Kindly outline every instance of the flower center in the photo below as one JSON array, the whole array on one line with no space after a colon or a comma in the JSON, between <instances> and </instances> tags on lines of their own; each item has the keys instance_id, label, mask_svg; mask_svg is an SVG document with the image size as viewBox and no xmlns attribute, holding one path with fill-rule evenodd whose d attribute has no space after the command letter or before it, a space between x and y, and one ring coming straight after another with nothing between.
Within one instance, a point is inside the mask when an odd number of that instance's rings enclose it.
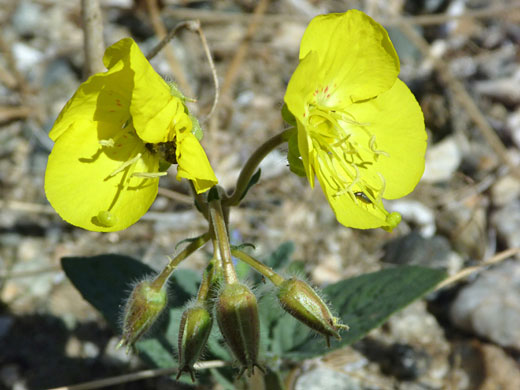
<instances>
[{"instance_id":1,"label":"flower center","mask_svg":"<svg viewBox=\"0 0 520 390\"><path fill-rule=\"evenodd\" d=\"M307 118L309 126L309 133L313 146L316 151L316 163L322 177L335 192L334 196L341 196L347 193L356 204L371 204L384 210L380 202L385 188L385 178L378 172L374 170L374 165L382 155L388 157L386 152L378 150L376 137L370 130L370 123L361 123L348 112L338 108L325 105L330 97L327 88L314 94L315 99L307 108Z\"/></svg>"}]
</instances>

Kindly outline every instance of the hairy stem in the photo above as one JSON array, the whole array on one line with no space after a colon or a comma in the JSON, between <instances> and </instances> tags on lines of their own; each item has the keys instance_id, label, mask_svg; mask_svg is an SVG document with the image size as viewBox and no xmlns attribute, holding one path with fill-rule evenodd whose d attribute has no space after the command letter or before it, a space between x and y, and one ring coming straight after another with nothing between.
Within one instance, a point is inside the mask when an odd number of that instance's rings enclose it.
<instances>
[{"instance_id":1,"label":"hairy stem","mask_svg":"<svg viewBox=\"0 0 520 390\"><path fill-rule=\"evenodd\" d=\"M265 265L251 256L244 252L240 250L236 249L231 250L232 255L233 255L239 259L252 267L271 281L275 286L279 286L285 279L279 275L271 268Z\"/></svg>"},{"instance_id":2,"label":"hairy stem","mask_svg":"<svg viewBox=\"0 0 520 390\"><path fill-rule=\"evenodd\" d=\"M156 289L161 289L167 281L180 262L181 262L194 252L205 244L210 238L210 232L205 233L205 234L193 241L183 250L169 262L161 272L154 280L152 286Z\"/></svg>"}]
</instances>

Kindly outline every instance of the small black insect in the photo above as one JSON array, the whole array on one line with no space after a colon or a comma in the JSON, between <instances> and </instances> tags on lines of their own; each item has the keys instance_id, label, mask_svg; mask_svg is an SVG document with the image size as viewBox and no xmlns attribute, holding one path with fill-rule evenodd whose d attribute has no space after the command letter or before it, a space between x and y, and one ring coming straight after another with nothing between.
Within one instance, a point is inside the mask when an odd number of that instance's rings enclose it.
<instances>
[{"instance_id":1,"label":"small black insect","mask_svg":"<svg viewBox=\"0 0 520 390\"><path fill-rule=\"evenodd\" d=\"M145 146L149 151L153 153L157 153L166 161L172 164L177 164L176 155L176 141L156 143L146 143Z\"/></svg>"},{"instance_id":2,"label":"small black insect","mask_svg":"<svg viewBox=\"0 0 520 390\"><path fill-rule=\"evenodd\" d=\"M357 197L356 198L362 201L367 204L371 204L373 202L362 192L356 192L353 194Z\"/></svg>"}]
</instances>

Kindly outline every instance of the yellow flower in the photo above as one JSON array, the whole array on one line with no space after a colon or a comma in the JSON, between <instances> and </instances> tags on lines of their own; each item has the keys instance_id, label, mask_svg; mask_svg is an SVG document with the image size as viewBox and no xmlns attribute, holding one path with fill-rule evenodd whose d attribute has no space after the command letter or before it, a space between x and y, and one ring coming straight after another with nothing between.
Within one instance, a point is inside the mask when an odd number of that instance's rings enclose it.
<instances>
[{"instance_id":1,"label":"yellow flower","mask_svg":"<svg viewBox=\"0 0 520 390\"><path fill-rule=\"evenodd\" d=\"M381 199L398 199L413 190L423 174L426 137L422 112L413 95L403 82L397 78L399 71L399 60L387 33L382 26L360 11L351 10L342 14L332 14L315 17L310 23L303 36L300 49L300 62L289 82L285 97L286 105L296 120L298 148L305 173L312 187L316 176L339 222L346 226L365 229L380 227L390 230L398 224L401 218L398 213L387 213ZM294 172L298 167L291 167Z\"/></svg>"},{"instance_id":2,"label":"yellow flower","mask_svg":"<svg viewBox=\"0 0 520 390\"><path fill-rule=\"evenodd\" d=\"M161 161L178 164L177 179L185 178L193 181L197 192L204 192L218 182L198 139L192 134L192 120L181 98L172 94L169 86L153 69L132 39L126 38L109 47L106 51L103 60L108 72L93 75L82 84L60 113L49 135L56 142L49 157L45 178L45 189L48 200L61 217L71 224L93 231L116 231L124 229L137 221L149 209L157 194L159 177L167 173L161 171L164 166Z\"/></svg>"}]
</instances>

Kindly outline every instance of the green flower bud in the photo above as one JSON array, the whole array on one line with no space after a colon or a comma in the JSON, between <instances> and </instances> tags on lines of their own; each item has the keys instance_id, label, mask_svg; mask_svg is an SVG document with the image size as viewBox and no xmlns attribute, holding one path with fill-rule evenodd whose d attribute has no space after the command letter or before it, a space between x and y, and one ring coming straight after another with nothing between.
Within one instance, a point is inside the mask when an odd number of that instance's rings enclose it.
<instances>
[{"instance_id":1,"label":"green flower bud","mask_svg":"<svg viewBox=\"0 0 520 390\"><path fill-rule=\"evenodd\" d=\"M225 340L235 357L241 365L239 376L247 369L249 377L254 371L254 366L258 367L263 372L263 368L258 364L257 359L259 347L259 322L258 307L256 297L247 286L239 283L226 284L219 295L216 306L216 312L218 324L221 332Z\"/></svg>"},{"instance_id":2,"label":"green flower bud","mask_svg":"<svg viewBox=\"0 0 520 390\"><path fill-rule=\"evenodd\" d=\"M333 317L328 307L313 289L308 284L301 280L292 278L286 280L279 286L279 290L277 295L280 303L284 310L303 323L315 331L325 336L327 344L330 347L329 337L332 336L340 340L339 329L348 329L348 326L340 324L338 318Z\"/></svg>"},{"instance_id":3,"label":"green flower bud","mask_svg":"<svg viewBox=\"0 0 520 390\"><path fill-rule=\"evenodd\" d=\"M167 295L166 288L157 289L151 281L146 280L139 283L134 289L126 305L123 323L123 335L118 347L127 346L127 353L139 338L148 330L158 317L167 304Z\"/></svg>"},{"instance_id":4,"label":"green flower bud","mask_svg":"<svg viewBox=\"0 0 520 390\"><path fill-rule=\"evenodd\" d=\"M201 305L197 305L184 311L182 315L178 339L179 361L179 369L176 380L181 376L182 372L189 372L193 383L195 381L193 366L198 359L206 343L211 331L213 320L208 310Z\"/></svg>"}]
</instances>

